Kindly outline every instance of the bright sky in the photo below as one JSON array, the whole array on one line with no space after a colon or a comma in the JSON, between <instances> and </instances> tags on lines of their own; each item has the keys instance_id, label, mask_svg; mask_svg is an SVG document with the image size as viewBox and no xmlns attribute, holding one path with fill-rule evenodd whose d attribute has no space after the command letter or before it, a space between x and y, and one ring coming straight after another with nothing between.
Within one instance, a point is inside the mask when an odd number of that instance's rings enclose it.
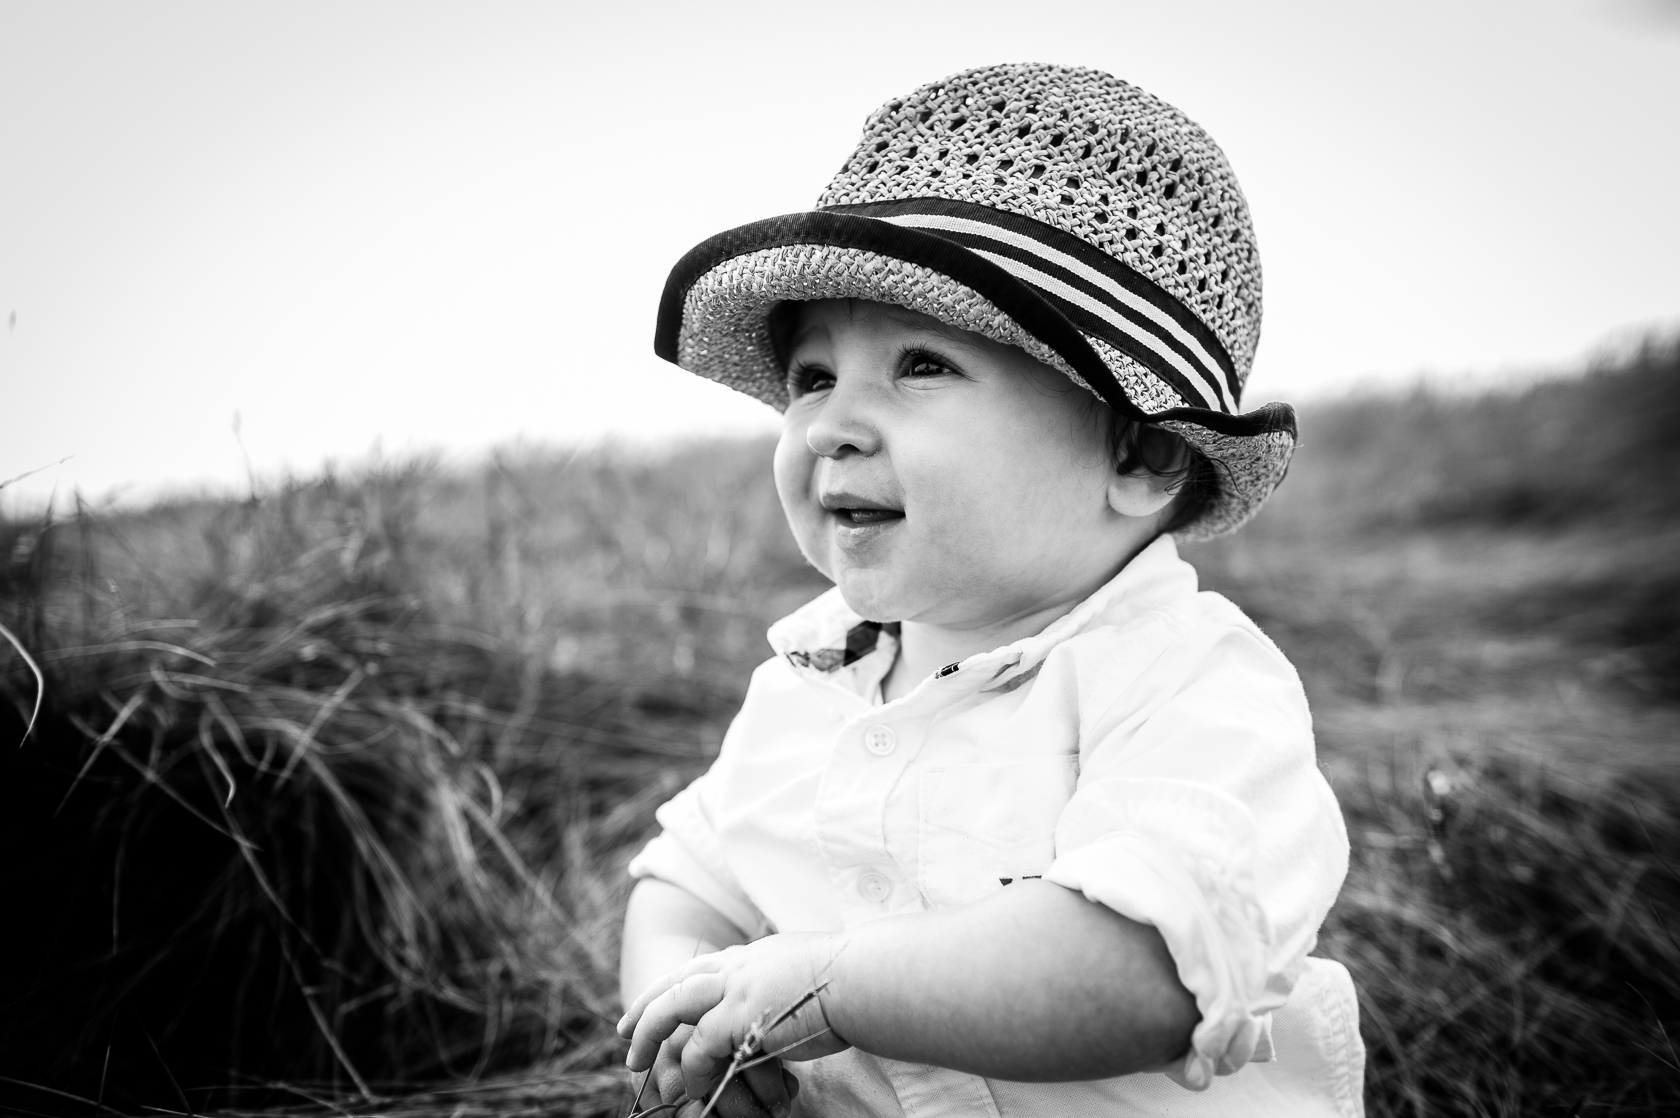
<instances>
[{"instance_id":1,"label":"bright sky","mask_svg":"<svg viewBox=\"0 0 1680 1118\"><path fill-rule=\"evenodd\" d=\"M1251 201L1265 264L1265 336L1245 404L1326 395L1355 382L1451 374L1486 378L1572 363L1613 333L1677 320L1680 286L1680 0L1179 0L848 1L840 3L251 2L0 0L0 480L70 457L4 492L8 508L76 487L92 497L239 483L245 451L261 473L427 448L466 458L497 444L768 429L774 412L663 364L650 352L655 306L668 267L697 240L735 224L808 207L851 148L864 116L881 102L955 70L1003 60L1065 61L1107 69L1177 104L1221 142Z\"/></svg>"}]
</instances>

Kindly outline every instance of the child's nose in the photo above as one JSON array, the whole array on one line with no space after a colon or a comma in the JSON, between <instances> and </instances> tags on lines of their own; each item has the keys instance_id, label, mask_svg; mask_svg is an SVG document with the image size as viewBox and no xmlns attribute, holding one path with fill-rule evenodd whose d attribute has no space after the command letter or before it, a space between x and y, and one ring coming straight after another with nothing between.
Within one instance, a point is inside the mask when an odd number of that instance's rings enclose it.
<instances>
[{"instance_id":1,"label":"child's nose","mask_svg":"<svg viewBox=\"0 0 1680 1118\"><path fill-rule=\"evenodd\" d=\"M807 444L817 455L827 458L838 458L854 454L867 456L877 452L881 445L881 434L878 426L870 414L862 392L847 387L843 381L831 391L807 429Z\"/></svg>"}]
</instances>

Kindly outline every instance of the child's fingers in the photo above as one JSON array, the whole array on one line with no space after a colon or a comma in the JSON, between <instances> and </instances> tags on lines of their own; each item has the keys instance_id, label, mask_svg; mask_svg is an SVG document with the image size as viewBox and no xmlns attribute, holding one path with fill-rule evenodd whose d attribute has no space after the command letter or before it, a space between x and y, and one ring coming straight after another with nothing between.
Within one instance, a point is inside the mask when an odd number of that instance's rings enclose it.
<instances>
[{"instance_id":1,"label":"child's fingers","mask_svg":"<svg viewBox=\"0 0 1680 1118\"><path fill-rule=\"evenodd\" d=\"M633 1022L630 1051L626 1063L632 1071L641 1071L651 1066L662 1044L682 1023L695 1024L721 1000L725 986L723 977L716 973L688 975L652 999ZM686 1051L695 1043L693 1036L684 1047L686 1065Z\"/></svg>"},{"instance_id":2,"label":"child's fingers","mask_svg":"<svg viewBox=\"0 0 1680 1118\"><path fill-rule=\"evenodd\" d=\"M783 1071L778 1060L773 1059L738 1072L724 1087L719 1099L718 1113L743 1118L786 1118L799 1085L797 1079ZM681 1055L684 1089L690 1098L710 1098L726 1074L735 1054L737 1038L731 1036L726 1022L721 1022L722 1012L706 1016L690 1035Z\"/></svg>"},{"instance_id":3,"label":"child's fingers","mask_svg":"<svg viewBox=\"0 0 1680 1118\"><path fill-rule=\"evenodd\" d=\"M709 1096L723 1078L734 1055L737 1040L727 1022L720 1020L722 1013L704 1017L695 1027L682 1051L681 1060L685 1089L691 1097L704 1098Z\"/></svg>"},{"instance_id":4,"label":"child's fingers","mask_svg":"<svg viewBox=\"0 0 1680 1118\"><path fill-rule=\"evenodd\" d=\"M789 1075L784 1074L780 1059L772 1059L742 1071L741 1076L759 1104L775 1118L782 1118L791 1109L792 1093L788 1086Z\"/></svg>"},{"instance_id":5,"label":"child's fingers","mask_svg":"<svg viewBox=\"0 0 1680 1118\"><path fill-rule=\"evenodd\" d=\"M737 1078L725 1086L719 1098L714 1112L721 1118L771 1118L771 1113L756 1100L748 1087Z\"/></svg>"},{"instance_id":6,"label":"child's fingers","mask_svg":"<svg viewBox=\"0 0 1680 1118\"><path fill-rule=\"evenodd\" d=\"M716 953L696 958L653 981L628 1008L616 1026L620 1038L629 1039L639 1018L653 1000L678 983L693 974L715 972L719 967Z\"/></svg>"},{"instance_id":7,"label":"child's fingers","mask_svg":"<svg viewBox=\"0 0 1680 1118\"><path fill-rule=\"evenodd\" d=\"M686 1097L680 1058L683 1045L692 1026L683 1025L661 1045L650 1074L659 1101L665 1103L676 1103Z\"/></svg>"}]
</instances>

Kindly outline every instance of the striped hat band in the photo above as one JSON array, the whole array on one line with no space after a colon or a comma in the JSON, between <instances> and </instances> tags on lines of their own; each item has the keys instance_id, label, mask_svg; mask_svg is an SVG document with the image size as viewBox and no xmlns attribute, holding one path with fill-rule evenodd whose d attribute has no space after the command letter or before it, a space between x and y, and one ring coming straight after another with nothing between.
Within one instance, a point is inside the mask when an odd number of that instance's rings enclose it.
<instances>
[{"instance_id":1,"label":"striped hat band","mask_svg":"<svg viewBox=\"0 0 1680 1118\"><path fill-rule=\"evenodd\" d=\"M902 228L921 230L955 242L1031 286L1084 333L1114 346L1172 387L1189 406L1233 414L1242 391L1232 361L1214 333L1176 299L1119 260L1069 233L1023 216L957 200L922 198L830 207L823 211L875 218Z\"/></svg>"},{"instance_id":2,"label":"striped hat band","mask_svg":"<svg viewBox=\"0 0 1680 1118\"><path fill-rule=\"evenodd\" d=\"M1239 414L1241 382L1217 336L1179 301L1120 260L1066 232L1021 215L951 199L919 198L836 206L757 221L708 238L684 256L670 274L661 303L654 345L657 355L681 365L682 334L691 288L728 261L787 245L822 245L863 250L928 268L985 297L1062 358L1079 378L1121 414L1151 422L1184 420L1227 435L1245 436L1295 430L1293 412L1284 405ZM1181 402L1161 410L1140 407L1093 346L1092 338L1105 342L1155 376Z\"/></svg>"}]
</instances>

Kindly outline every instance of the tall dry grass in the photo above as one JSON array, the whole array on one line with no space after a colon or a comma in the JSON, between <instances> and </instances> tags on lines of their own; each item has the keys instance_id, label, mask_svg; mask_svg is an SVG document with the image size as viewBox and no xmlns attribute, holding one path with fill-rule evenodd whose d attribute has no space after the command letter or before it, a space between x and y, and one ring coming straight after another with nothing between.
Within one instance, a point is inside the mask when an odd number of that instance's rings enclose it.
<instances>
[{"instance_id":1,"label":"tall dry grass","mask_svg":"<svg viewBox=\"0 0 1680 1118\"><path fill-rule=\"evenodd\" d=\"M616 851L639 834L667 765L699 756L699 734L669 718L634 718L636 695L622 686L530 670L520 645L451 625L425 604L407 547L420 474L399 472L338 484L291 486L265 503L175 512L198 521L195 553L160 566L119 523L83 517L7 531L3 623L24 641L46 677L39 718L15 658L0 726L0 823L8 851L4 893L22 914L1 984L0 1047L7 1077L119 1109L273 1103L265 1084L290 1083L329 1095L368 1095L447 1077L469 1079L545 1061L548 1075L608 1063L619 886L609 867ZM67 1099L12 1083L37 1109Z\"/></svg>"},{"instance_id":2,"label":"tall dry grass","mask_svg":"<svg viewBox=\"0 0 1680 1118\"><path fill-rule=\"evenodd\" d=\"M45 708L24 749L0 748L0 874L24 942L0 977L0 1069L15 1107L80 1115L91 1107L201 1109L408 1114L609 1114L623 1103L609 1026L624 861L650 830L652 806L704 766L757 660L765 624L820 589L779 524L763 444L722 444L653 457L508 455L469 475L412 464L287 484L246 503L180 503L136 514L6 522L0 529L0 617L46 671ZM1501 397L1358 399L1305 416L1307 445L1269 512L1238 537L1193 550L1206 579L1260 619L1301 668L1318 721L1322 757L1349 819L1354 866L1321 948L1350 966L1361 989L1372 1114L1660 1114L1680 1109L1680 781L1673 459L1680 362L1651 348L1614 369ZM0 743L22 736L36 682L17 655L0 651Z\"/></svg>"},{"instance_id":3,"label":"tall dry grass","mask_svg":"<svg viewBox=\"0 0 1680 1118\"><path fill-rule=\"evenodd\" d=\"M1192 551L1206 583L1229 594L1262 623L1300 668L1315 712L1321 754L1348 819L1354 859L1348 882L1324 932L1322 951L1349 964L1359 986L1370 1061L1367 1096L1372 1114L1662 1114L1680 1107L1680 683L1680 443L1680 347L1649 344L1622 361L1517 391L1458 398L1427 393L1351 399L1305 415L1303 451L1267 513L1243 534Z\"/></svg>"}]
</instances>

